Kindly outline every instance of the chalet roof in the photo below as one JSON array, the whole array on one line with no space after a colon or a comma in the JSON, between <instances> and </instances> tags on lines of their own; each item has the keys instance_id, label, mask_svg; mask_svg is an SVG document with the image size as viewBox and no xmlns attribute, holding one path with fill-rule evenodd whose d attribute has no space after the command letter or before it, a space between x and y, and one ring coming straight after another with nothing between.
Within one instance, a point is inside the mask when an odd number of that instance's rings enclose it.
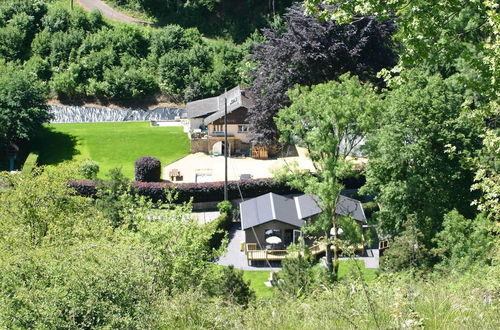
<instances>
[{"instance_id":1,"label":"chalet roof","mask_svg":"<svg viewBox=\"0 0 500 330\"><path fill-rule=\"evenodd\" d=\"M305 194L291 198L272 193L269 193L240 203L240 210L242 229L246 229L275 220L300 227L305 224L305 220L322 212L318 205L317 197ZM340 195L335 210L337 214L348 216L358 221L366 223L366 219L361 202L345 196Z\"/></svg>"},{"instance_id":2,"label":"chalet roof","mask_svg":"<svg viewBox=\"0 0 500 330\"><path fill-rule=\"evenodd\" d=\"M361 202L357 200L341 195L340 194L337 204L335 212L336 214L348 216L358 221L366 223L366 217Z\"/></svg>"},{"instance_id":3,"label":"chalet roof","mask_svg":"<svg viewBox=\"0 0 500 330\"><path fill-rule=\"evenodd\" d=\"M305 224L304 219L321 212L314 199L309 195L303 195L291 198L272 193L269 193L240 203L240 209L242 229L246 229L275 220L279 221L300 227Z\"/></svg>"},{"instance_id":4,"label":"chalet roof","mask_svg":"<svg viewBox=\"0 0 500 330\"><path fill-rule=\"evenodd\" d=\"M251 107L253 105L253 101L246 91L241 89L239 85L232 89L218 96L190 102L188 102L186 106L188 118L202 118L207 117L203 123L208 124L224 116L224 100L226 94L228 103L227 112L230 113L242 107L247 108Z\"/></svg>"}]
</instances>

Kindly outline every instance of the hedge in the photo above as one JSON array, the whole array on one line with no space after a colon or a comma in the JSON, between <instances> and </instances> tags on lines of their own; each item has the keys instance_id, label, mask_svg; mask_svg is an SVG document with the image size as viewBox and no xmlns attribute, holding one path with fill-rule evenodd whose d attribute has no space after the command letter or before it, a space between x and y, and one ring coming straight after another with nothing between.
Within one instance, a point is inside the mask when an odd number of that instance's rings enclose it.
<instances>
[{"instance_id":1,"label":"hedge","mask_svg":"<svg viewBox=\"0 0 500 330\"><path fill-rule=\"evenodd\" d=\"M149 197L154 201L166 201L167 197L166 188L173 188L177 195L175 202L180 203L189 201L192 196L194 202L212 202L224 200L224 182L198 183L178 183L174 184L169 182L133 182L132 184L138 194ZM236 199L240 198L238 184L244 198L256 197L269 192L273 192L279 194L285 194L300 193L300 191L289 187L285 184L276 182L271 179L248 179L250 180L228 181L228 195L229 199ZM78 194L87 197L93 197L97 194L96 183L90 180L76 180L69 182L69 186L75 189Z\"/></svg>"},{"instance_id":2,"label":"hedge","mask_svg":"<svg viewBox=\"0 0 500 330\"><path fill-rule=\"evenodd\" d=\"M174 188L177 195L176 203L188 202L192 196L194 202L209 202L222 201L224 198L224 182L196 183L173 183L165 181L163 182L133 182L132 184L138 194L149 197L154 201L166 201L167 197L166 188ZM246 179L248 180L232 181L228 181L228 196L229 200L240 199L240 189L244 199L256 197L271 192L283 195L301 193L301 191L290 187L283 183L276 182L272 179ZM95 182L87 180L78 180L70 182L70 186L74 188L78 194L88 197L92 197L97 193ZM345 187L350 189L357 188L364 178L363 177L350 180L353 185Z\"/></svg>"},{"instance_id":3,"label":"hedge","mask_svg":"<svg viewBox=\"0 0 500 330\"><path fill-rule=\"evenodd\" d=\"M75 180L68 183L69 187L74 188L77 194L81 196L88 197L95 197L97 193L96 182L91 180Z\"/></svg>"},{"instance_id":4,"label":"hedge","mask_svg":"<svg viewBox=\"0 0 500 330\"><path fill-rule=\"evenodd\" d=\"M210 247L214 249L218 249L221 245L222 241L227 235L231 225L231 215L227 213L221 213L220 216L215 219L208 224L212 228L213 232L212 236L208 243Z\"/></svg>"}]
</instances>

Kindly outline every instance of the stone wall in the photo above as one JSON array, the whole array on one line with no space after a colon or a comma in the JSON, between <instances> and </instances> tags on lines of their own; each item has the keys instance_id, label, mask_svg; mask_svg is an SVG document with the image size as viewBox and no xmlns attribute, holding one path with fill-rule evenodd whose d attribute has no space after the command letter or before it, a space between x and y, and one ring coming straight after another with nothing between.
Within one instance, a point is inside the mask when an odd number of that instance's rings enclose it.
<instances>
[{"instance_id":1,"label":"stone wall","mask_svg":"<svg viewBox=\"0 0 500 330\"><path fill-rule=\"evenodd\" d=\"M190 141L191 149L191 153L201 152L208 153L208 139L191 139Z\"/></svg>"}]
</instances>

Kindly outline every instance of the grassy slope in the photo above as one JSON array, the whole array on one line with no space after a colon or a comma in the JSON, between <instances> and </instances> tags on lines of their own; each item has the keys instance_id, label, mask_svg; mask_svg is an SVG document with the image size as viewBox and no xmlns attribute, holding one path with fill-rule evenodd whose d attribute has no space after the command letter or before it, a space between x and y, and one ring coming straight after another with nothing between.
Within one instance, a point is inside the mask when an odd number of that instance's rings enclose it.
<instances>
[{"instance_id":1,"label":"grassy slope","mask_svg":"<svg viewBox=\"0 0 500 330\"><path fill-rule=\"evenodd\" d=\"M153 156L161 159L162 165L166 165L184 156L189 153L189 141L187 136L180 127L150 127L149 122L126 122L124 123L96 123L74 124L57 124L47 125L43 134L36 142L40 154L39 163L47 165L55 165L63 161L72 160L92 159L100 163L100 176L103 177L111 169L115 167L121 167L125 175L132 179L134 175L134 163L137 158L144 156Z\"/></svg>"}]
</instances>

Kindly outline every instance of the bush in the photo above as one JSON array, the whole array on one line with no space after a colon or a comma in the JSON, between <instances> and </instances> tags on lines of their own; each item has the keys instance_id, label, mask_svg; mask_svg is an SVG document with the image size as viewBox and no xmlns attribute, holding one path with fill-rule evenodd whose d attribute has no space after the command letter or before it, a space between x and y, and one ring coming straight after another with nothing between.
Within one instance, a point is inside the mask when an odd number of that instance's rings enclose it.
<instances>
[{"instance_id":1,"label":"bush","mask_svg":"<svg viewBox=\"0 0 500 330\"><path fill-rule=\"evenodd\" d=\"M210 222L211 230L213 234L209 241L209 246L213 249L217 249L221 246L223 241L226 237L231 224L231 217L226 213L222 213L219 217Z\"/></svg>"},{"instance_id":2,"label":"bush","mask_svg":"<svg viewBox=\"0 0 500 330\"><path fill-rule=\"evenodd\" d=\"M97 193L96 183L95 181L87 180L76 180L68 182L69 187L74 189L77 195L79 195L85 197L95 197Z\"/></svg>"},{"instance_id":3,"label":"bush","mask_svg":"<svg viewBox=\"0 0 500 330\"><path fill-rule=\"evenodd\" d=\"M429 265L430 257L429 251L423 243L423 235L412 222L407 222L405 230L391 241L389 248L384 253L384 255L381 259L381 267L384 271L395 272L408 270L412 272L427 269Z\"/></svg>"},{"instance_id":4,"label":"bush","mask_svg":"<svg viewBox=\"0 0 500 330\"><path fill-rule=\"evenodd\" d=\"M446 269L462 270L466 270L475 265L483 266L490 263L493 255L495 238L490 230L492 225L483 214L479 214L475 219L468 219L461 215L456 209L444 215L443 228L436 236L434 240L437 246L431 252L437 256L441 261L439 267Z\"/></svg>"},{"instance_id":5,"label":"bush","mask_svg":"<svg viewBox=\"0 0 500 330\"><path fill-rule=\"evenodd\" d=\"M217 207L220 213L224 213L230 215L232 210L232 204L228 201L223 201L219 203L218 202Z\"/></svg>"},{"instance_id":6,"label":"bush","mask_svg":"<svg viewBox=\"0 0 500 330\"><path fill-rule=\"evenodd\" d=\"M26 159L22 168L22 173L27 174L31 173L33 170L37 165L38 158L39 156L38 152L31 152Z\"/></svg>"},{"instance_id":7,"label":"bush","mask_svg":"<svg viewBox=\"0 0 500 330\"><path fill-rule=\"evenodd\" d=\"M222 297L231 302L246 306L255 296L254 292L250 287L250 283L245 281L243 278L243 271L236 269L232 265L227 267L220 267L218 276L216 276L216 280L209 284L211 286L208 290L211 295Z\"/></svg>"},{"instance_id":8,"label":"bush","mask_svg":"<svg viewBox=\"0 0 500 330\"><path fill-rule=\"evenodd\" d=\"M315 277L313 269L314 263L313 259L309 256L301 256L299 253L298 257L288 257L282 261L282 270L276 274L272 281L273 286L277 288L281 293L295 297L303 296L311 290L315 281Z\"/></svg>"},{"instance_id":9,"label":"bush","mask_svg":"<svg viewBox=\"0 0 500 330\"><path fill-rule=\"evenodd\" d=\"M135 162L135 177L136 181L141 182L157 182L161 181L161 162L156 158L148 156L140 158Z\"/></svg>"},{"instance_id":10,"label":"bush","mask_svg":"<svg viewBox=\"0 0 500 330\"><path fill-rule=\"evenodd\" d=\"M99 168L99 163L91 160L88 160L83 162L80 166L79 171L82 176L86 179L91 180L95 180L97 179L97 175L99 171L100 167Z\"/></svg>"}]
</instances>

